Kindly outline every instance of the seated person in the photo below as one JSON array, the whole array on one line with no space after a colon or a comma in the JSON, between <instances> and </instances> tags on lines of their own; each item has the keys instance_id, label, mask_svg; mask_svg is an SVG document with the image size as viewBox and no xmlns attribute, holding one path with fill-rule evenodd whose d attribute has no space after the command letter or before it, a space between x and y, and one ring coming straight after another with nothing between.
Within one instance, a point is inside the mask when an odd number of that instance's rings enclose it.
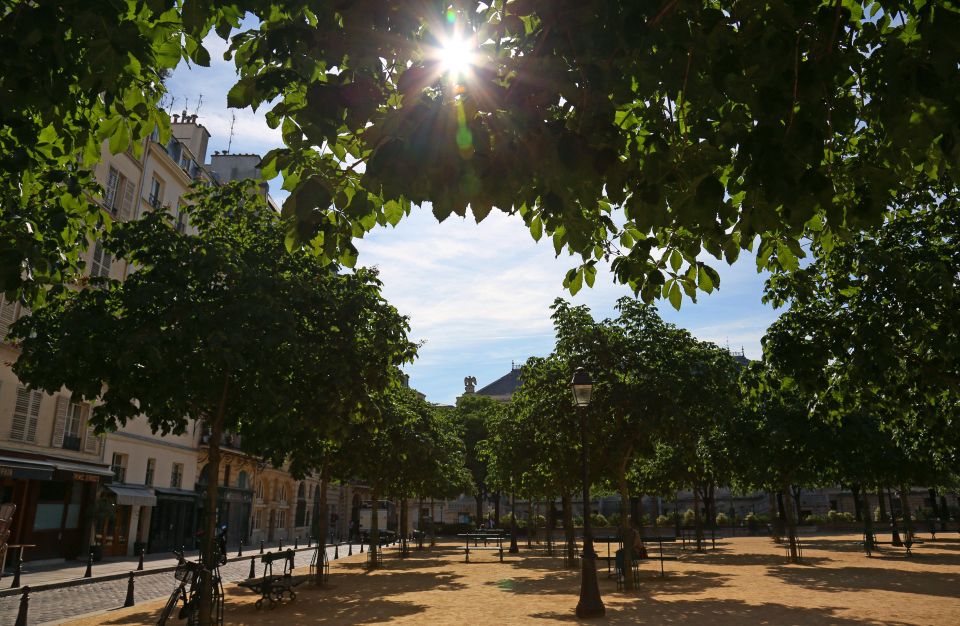
<instances>
[{"instance_id":1,"label":"seated person","mask_svg":"<svg viewBox=\"0 0 960 626\"><path fill-rule=\"evenodd\" d=\"M642 541L639 533L634 532L633 555L635 559L648 559L648 554L645 547Z\"/></svg>"}]
</instances>

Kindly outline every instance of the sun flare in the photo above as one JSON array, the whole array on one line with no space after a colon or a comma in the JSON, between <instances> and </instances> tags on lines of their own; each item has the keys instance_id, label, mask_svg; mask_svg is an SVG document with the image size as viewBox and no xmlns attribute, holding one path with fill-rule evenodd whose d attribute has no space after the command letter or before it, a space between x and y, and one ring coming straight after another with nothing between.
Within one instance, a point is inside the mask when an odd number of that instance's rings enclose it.
<instances>
[{"instance_id":1,"label":"sun flare","mask_svg":"<svg viewBox=\"0 0 960 626\"><path fill-rule=\"evenodd\" d=\"M457 36L452 36L444 41L439 52L439 57L443 73L455 79L465 76L465 75L473 64L474 60L474 52L470 40Z\"/></svg>"}]
</instances>

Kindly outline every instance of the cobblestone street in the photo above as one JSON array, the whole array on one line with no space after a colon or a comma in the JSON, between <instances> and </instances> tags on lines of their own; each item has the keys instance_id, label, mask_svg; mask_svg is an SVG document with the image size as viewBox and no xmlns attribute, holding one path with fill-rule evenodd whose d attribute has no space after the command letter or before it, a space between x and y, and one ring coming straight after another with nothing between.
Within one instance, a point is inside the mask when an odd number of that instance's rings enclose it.
<instances>
[{"instance_id":1,"label":"cobblestone street","mask_svg":"<svg viewBox=\"0 0 960 626\"><path fill-rule=\"evenodd\" d=\"M88 613L122 607L126 596L127 579L123 578L40 591L30 593L29 625L34 626L59 623ZM145 572L135 577L135 602L139 603L170 595L176 584L173 571L154 573ZM250 567L250 558L244 558L227 563L220 570L224 585L248 578ZM15 622L20 600L19 594L0 598L0 624L11 625ZM303 550L297 551L296 564L299 569L309 565L313 550ZM256 562L256 570L258 574L263 570L258 558ZM328 558L333 559L334 549L328 548ZM345 555L347 547L342 545L340 555Z\"/></svg>"}]
</instances>

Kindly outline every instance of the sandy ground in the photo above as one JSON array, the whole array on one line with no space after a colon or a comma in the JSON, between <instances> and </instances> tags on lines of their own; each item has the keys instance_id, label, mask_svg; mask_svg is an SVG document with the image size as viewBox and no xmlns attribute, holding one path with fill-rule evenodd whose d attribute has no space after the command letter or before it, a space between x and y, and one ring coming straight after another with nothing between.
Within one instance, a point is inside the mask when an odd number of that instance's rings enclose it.
<instances>
[{"instance_id":1,"label":"sandy ground","mask_svg":"<svg viewBox=\"0 0 960 626\"><path fill-rule=\"evenodd\" d=\"M804 537L804 565L786 564L783 549L768 538L741 538L718 540L717 548L700 554L671 547L680 560L666 562L666 577L660 578L658 562L642 563L640 588L633 592L617 592L615 580L607 578L605 562L598 561L600 588L607 611L604 618L583 621L590 624L777 625L804 624L836 624L846 626L876 624L960 625L960 538L952 533L914 547L914 558L904 558L901 549L888 549L878 557L866 558L852 535ZM459 624L546 624L580 622L574 614L579 592L579 573L563 569L561 560L526 549L499 562L495 552L474 553L468 565L455 544L444 544L401 561L393 548L385 553L383 569L369 573L363 569L363 555L333 561L327 587L300 586L297 599L271 610L254 608L255 595L234 585L228 585L225 623L266 625L404 623L448 625ZM75 625L155 624L163 601L156 601L71 622ZM600 544L598 551L604 555L607 546Z\"/></svg>"}]
</instances>

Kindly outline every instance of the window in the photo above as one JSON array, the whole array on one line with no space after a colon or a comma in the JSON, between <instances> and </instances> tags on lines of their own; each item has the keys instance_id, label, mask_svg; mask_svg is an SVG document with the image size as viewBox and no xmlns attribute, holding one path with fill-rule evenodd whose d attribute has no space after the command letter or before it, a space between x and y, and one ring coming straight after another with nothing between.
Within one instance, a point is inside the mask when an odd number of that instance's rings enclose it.
<instances>
[{"instance_id":1,"label":"window","mask_svg":"<svg viewBox=\"0 0 960 626\"><path fill-rule=\"evenodd\" d=\"M144 484L151 487L154 483L154 479L156 466L156 458L148 458L147 461L145 480Z\"/></svg>"},{"instance_id":2,"label":"window","mask_svg":"<svg viewBox=\"0 0 960 626\"><path fill-rule=\"evenodd\" d=\"M238 479L237 484L238 488L243 489L248 489L248 481L249 483L248 475L246 471L241 470L238 475Z\"/></svg>"},{"instance_id":3,"label":"window","mask_svg":"<svg viewBox=\"0 0 960 626\"><path fill-rule=\"evenodd\" d=\"M155 208L160 208L162 200L163 183L161 179L154 175L151 180L149 196L148 197L148 203Z\"/></svg>"},{"instance_id":4,"label":"window","mask_svg":"<svg viewBox=\"0 0 960 626\"><path fill-rule=\"evenodd\" d=\"M176 230L181 233L183 233L186 231L187 223L187 218L186 214L184 210L183 204L180 204L177 209L176 224Z\"/></svg>"},{"instance_id":5,"label":"window","mask_svg":"<svg viewBox=\"0 0 960 626\"><path fill-rule=\"evenodd\" d=\"M284 528L286 527L285 522L285 513L287 512L282 510L278 512L278 528Z\"/></svg>"},{"instance_id":6,"label":"window","mask_svg":"<svg viewBox=\"0 0 960 626\"><path fill-rule=\"evenodd\" d=\"M112 457L111 468L114 474L114 479L120 483L124 483L126 477L127 459L128 455L120 453L114 452Z\"/></svg>"},{"instance_id":7,"label":"window","mask_svg":"<svg viewBox=\"0 0 960 626\"><path fill-rule=\"evenodd\" d=\"M284 484L280 484L278 488L278 492L277 499L279 501L286 501L286 491L285 486Z\"/></svg>"},{"instance_id":8,"label":"window","mask_svg":"<svg viewBox=\"0 0 960 626\"><path fill-rule=\"evenodd\" d=\"M30 390L22 385L17 388L17 395L10 436L11 439L29 442L36 442L36 435L42 392L35 390Z\"/></svg>"},{"instance_id":9,"label":"window","mask_svg":"<svg viewBox=\"0 0 960 626\"><path fill-rule=\"evenodd\" d=\"M81 450L81 429L86 417L86 406L81 404L70 402L67 408L64 422L62 448L77 451ZM58 397L58 412L61 400L66 397L65 396Z\"/></svg>"},{"instance_id":10,"label":"window","mask_svg":"<svg viewBox=\"0 0 960 626\"><path fill-rule=\"evenodd\" d=\"M92 260L90 277L109 277L112 261L111 255L103 249L101 242L97 241L95 245Z\"/></svg>"},{"instance_id":11,"label":"window","mask_svg":"<svg viewBox=\"0 0 960 626\"><path fill-rule=\"evenodd\" d=\"M254 530L258 530L262 528L262 516L263 510L259 509L255 511L253 527Z\"/></svg>"},{"instance_id":12,"label":"window","mask_svg":"<svg viewBox=\"0 0 960 626\"><path fill-rule=\"evenodd\" d=\"M256 495L257 499L262 501L264 497L264 491L263 480L257 482Z\"/></svg>"},{"instance_id":13,"label":"window","mask_svg":"<svg viewBox=\"0 0 960 626\"><path fill-rule=\"evenodd\" d=\"M182 488L183 472L183 463L173 463L172 465L170 486L173 488Z\"/></svg>"},{"instance_id":14,"label":"window","mask_svg":"<svg viewBox=\"0 0 960 626\"><path fill-rule=\"evenodd\" d=\"M224 472L223 485L227 487L231 486L230 485L231 471L231 467L228 463L225 467Z\"/></svg>"}]
</instances>

